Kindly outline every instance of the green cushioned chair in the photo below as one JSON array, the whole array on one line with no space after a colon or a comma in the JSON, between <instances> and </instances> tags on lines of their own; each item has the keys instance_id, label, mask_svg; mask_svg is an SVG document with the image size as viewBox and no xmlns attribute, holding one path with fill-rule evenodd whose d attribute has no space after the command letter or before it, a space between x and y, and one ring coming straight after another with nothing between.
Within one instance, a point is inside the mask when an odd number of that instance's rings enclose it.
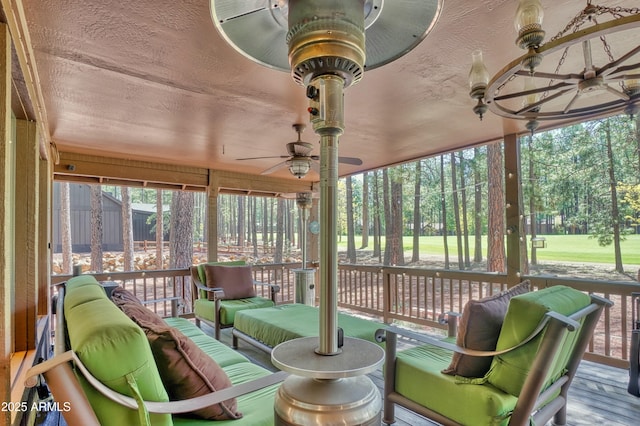
<instances>
[{"instance_id":1,"label":"green cushioned chair","mask_svg":"<svg viewBox=\"0 0 640 426\"><path fill-rule=\"evenodd\" d=\"M384 416L383 422L390 424L395 421L394 407L398 404L444 425L544 425L553 417L556 425L566 424L566 402L567 392L603 309L611 305L611 301L595 296L591 296L565 286L556 286L511 297L494 351L475 351L460 347L449 340L440 340L395 327L379 330L378 337L386 342ZM489 371L482 378L466 378L442 373L448 368L454 352L472 356L494 356ZM396 345L398 334L417 340L421 345L397 352Z\"/></svg>"},{"instance_id":2,"label":"green cushioned chair","mask_svg":"<svg viewBox=\"0 0 640 426\"><path fill-rule=\"evenodd\" d=\"M230 266L243 266L247 264L243 261L232 261L228 262L211 262L204 264L195 265L190 268L192 281L194 286L194 294L198 295L194 303L194 313L196 320L196 324L200 327L200 321L204 322L214 328L216 340L220 338L220 330L223 328L232 327L234 323L235 313L247 309L254 309L275 306L276 300L276 295L279 290L279 286L273 284L263 283L257 281L253 281L254 286L266 286L269 292L270 298L266 298L258 296L235 299L226 298L222 289L217 287L208 287L206 278L205 265Z\"/></svg>"}]
</instances>

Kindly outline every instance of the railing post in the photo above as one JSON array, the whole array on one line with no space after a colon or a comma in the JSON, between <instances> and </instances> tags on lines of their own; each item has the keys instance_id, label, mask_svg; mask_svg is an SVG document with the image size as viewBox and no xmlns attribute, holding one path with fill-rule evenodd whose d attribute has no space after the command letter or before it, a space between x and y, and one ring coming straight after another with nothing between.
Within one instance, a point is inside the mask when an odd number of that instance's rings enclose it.
<instances>
[{"instance_id":1,"label":"railing post","mask_svg":"<svg viewBox=\"0 0 640 426\"><path fill-rule=\"evenodd\" d=\"M387 324L391 322L389 314L390 313L391 301L390 280L388 270L385 268L381 268L380 271L382 275L383 283L383 322Z\"/></svg>"}]
</instances>

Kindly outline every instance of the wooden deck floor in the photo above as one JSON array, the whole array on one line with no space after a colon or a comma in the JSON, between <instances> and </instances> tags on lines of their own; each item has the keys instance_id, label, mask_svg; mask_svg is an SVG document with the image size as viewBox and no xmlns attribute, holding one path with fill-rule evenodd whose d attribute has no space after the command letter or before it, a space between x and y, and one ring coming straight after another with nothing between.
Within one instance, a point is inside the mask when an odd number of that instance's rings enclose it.
<instances>
[{"instance_id":1,"label":"wooden deck floor","mask_svg":"<svg viewBox=\"0 0 640 426\"><path fill-rule=\"evenodd\" d=\"M583 361L580 366L576 377L569 392L568 413L568 426L596 425L619 426L640 426L640 399L627 393L628 375L627 370L602 365L587 361ZM432 425L436 424L401 407L396 407L396 425L402 426ZM271 363L269 355L241 341L238 350L254 362L272 370L276 370ZM383 382L381 369L369 376L382 391ZM224 329L220 340L230 345L231 341L230 329ZM204 330L209 332L213 330Z\"/></svg>"}]
</instances>

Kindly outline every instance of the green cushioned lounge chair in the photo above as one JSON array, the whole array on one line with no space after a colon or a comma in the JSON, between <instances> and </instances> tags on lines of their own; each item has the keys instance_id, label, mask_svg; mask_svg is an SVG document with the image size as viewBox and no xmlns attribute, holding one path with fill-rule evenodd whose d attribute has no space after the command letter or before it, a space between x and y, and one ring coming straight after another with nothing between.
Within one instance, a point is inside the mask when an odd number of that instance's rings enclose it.
<instances>
[{"instance_id":1,"label":"green cushioned lounge chair","mask_svg":"<svg viewBox=\"0 0 640 426\"><path fill-rule=\"evenodd\" d=\"M206 282L205 266L210 265L234 267L235 266L246 266L245 261L231 261L229 262L213 262L191 266L190 271L196 297L194 304L194 312L197 326L202 321L214 328L216 340L220 338L220 332L222 328L232 327L234 323L235 313L243 310L270 307L275 306L277 293L280 289L278 285L253 281L254 286L264 286L268 288L270 298L258 296L232 299L226 297L223 289L218 287L207 287Z\"/></svg>"},{"instance_id":2,"label":"green cushioned lounge chair","mask_svg":"<svg viewBox=\"0 0 640 426\"><path fill-rule=\"evenodd\" d=\"M566 408L567 392L603 309L611 305L611 301L562 286L556 286L528 293L511 298L500 332L495 351L474 351L457 346L452 343L394 327L378 331L378 338L386 341L384 408L384 422L390 424L395 421L394 406L398 404L444 425L519 425L545 425L552 417L556 425L566 425ZM442 373L450 364L454 352L476 356L493 356L489 370L484 377L472 379ZM420 345L400 351L396 351L397 335L402 335L418 341Z\"/></svg>"}]
</instances>

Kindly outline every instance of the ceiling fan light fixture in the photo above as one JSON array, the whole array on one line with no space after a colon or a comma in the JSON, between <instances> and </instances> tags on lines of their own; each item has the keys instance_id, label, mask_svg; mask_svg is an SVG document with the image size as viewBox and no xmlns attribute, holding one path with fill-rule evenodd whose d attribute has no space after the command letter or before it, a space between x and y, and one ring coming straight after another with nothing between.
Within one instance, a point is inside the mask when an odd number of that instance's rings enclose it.
<instances>
[{"instance_id":1,"label":"ceiling fan light fixture","mask_svg":"<svg viewBox=\"0 0 640 426\"><path fill-rule=\"evenodd\" d=\"M288 168L292 175L300 179L306 176L309 171L311 167L311 162L309 158L293 158L287 161Z\"/></svg>"}]
</instances>

